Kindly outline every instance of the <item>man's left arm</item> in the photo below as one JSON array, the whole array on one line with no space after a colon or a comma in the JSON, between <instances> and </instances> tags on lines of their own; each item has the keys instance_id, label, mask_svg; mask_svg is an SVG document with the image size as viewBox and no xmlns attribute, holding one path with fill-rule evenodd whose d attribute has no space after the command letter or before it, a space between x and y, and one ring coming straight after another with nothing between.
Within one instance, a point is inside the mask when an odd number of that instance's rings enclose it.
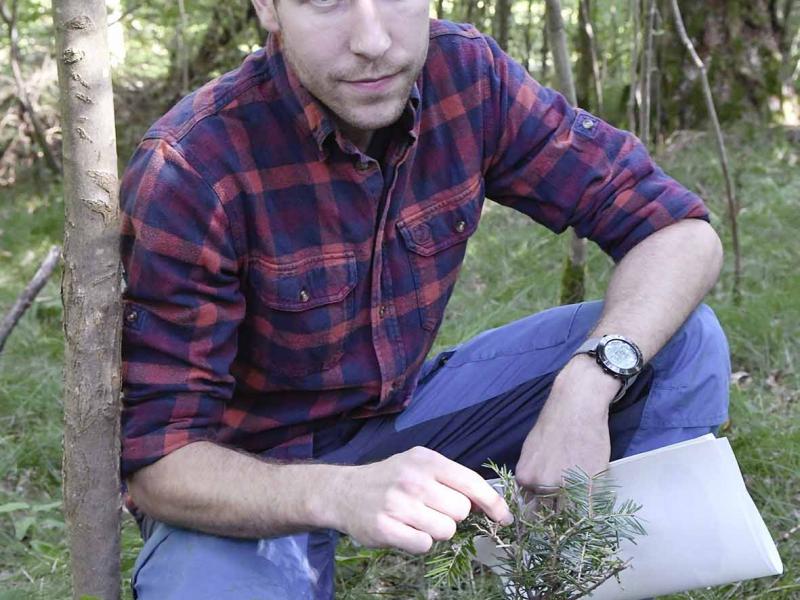
<instances>
[{"instance_id":1,"label":"man's left arm","mask_svg":"<svg viewBox=\"0 0 800 600\"><path fill-rule=\"evenodd\" d=\"M602 314L592 335L621 334L635 342L641 350L645 361L651 359L679 328L718 279L722 262L722 248L718 236L707 222L696 219L686 219L655 232L632 248L616 267L607 290ZM582 354L572 358L556 378L549 398L523 446L516 473L517 479L525 488L560 485L563 470L577 465L591 475L607 469L610 452L608 421L609 406L620 387L620 382L602 371L593 358Z\"/></svg>"},{"instance_id":2,"label":"man's left arm","mask_svg":"<svg viewBox=\"0 0 800 600\"><path fill-rule=\"evenodd\" d=\"M485 140L484 173L487 197L523 213L559 234L572 226L578 235L593 240L618 263L605 297L604 309L593 335L620 334L635 342L649 361L674 334L718 279L722 253L719 238L707 222L709 214L701 199L664 173L652 160L643 144L631 133L619 130L590 114L571 106L562 95L537 83L490 38L485 38L489 60L484 79L487 89L483 129ZM590 356L582 355L572 358L556 378L550 395L525 443L517 467L517 478L526 488L560 484L563 469L577 465L592 474L607 468L610 452L608 422L609 404L620 389L620 382L604 372Z\"/></svg>"}]
</instances>

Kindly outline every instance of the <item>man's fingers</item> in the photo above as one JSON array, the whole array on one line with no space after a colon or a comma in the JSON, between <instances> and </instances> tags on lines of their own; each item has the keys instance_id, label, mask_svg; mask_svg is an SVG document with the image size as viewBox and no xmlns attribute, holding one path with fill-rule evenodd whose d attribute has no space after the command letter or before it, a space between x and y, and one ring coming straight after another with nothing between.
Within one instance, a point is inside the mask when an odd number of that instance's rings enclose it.
<instances>
[{"instance_id":1,"label":"man's fingers","mask_svg":"<svg viewBox=\"0 0 800 600\"><path fill-rule=\"evenodd\" d=\"M448 468L440 469L437 473L437 480L441 483L450 487L466 496L488 516L493 520L505 524L513 522L513 517L504 499L484 480L474 471L443 457L449 463Z\"/></svg>"},{"instance_id":2,"label":"man's fingers","mask_svg":"<svg viewBox=\"0 0 800 600\"><path fill-rule=\"evenodd\" d=\"M428 507L447 516L455 522L459 522L465 519L470 513L472 506L471 500L465 495L446 485L441 484L437 481L434 485L426 487L420 500Z\"/></svg>"},{"instance_id":3,"label":"man's fingers","mask_svg":"<svg viewBox=\"0 0 800 600\"><path fill-rule=\"evenodd\" d=\"M420 531L427 533L433 540L440 541L451 539L456 532L456 524L455 520L448 516L430 508L420 503L411 509L404 520L406 524Z\"/></svg>"},{"instance_id":4,"label":"man's fingers","mask_svg":"<svg viewBox=\"0 0 800 600\"><path fill-rule=\"evenodd\" d=\"M392 547L414 554L421 554L429 551L433 544L433 539L431 535L423 531L400 522L392 518L386 517L380 525L382 537L385 541L385 545Z\"/></svg>"}]
</instances>

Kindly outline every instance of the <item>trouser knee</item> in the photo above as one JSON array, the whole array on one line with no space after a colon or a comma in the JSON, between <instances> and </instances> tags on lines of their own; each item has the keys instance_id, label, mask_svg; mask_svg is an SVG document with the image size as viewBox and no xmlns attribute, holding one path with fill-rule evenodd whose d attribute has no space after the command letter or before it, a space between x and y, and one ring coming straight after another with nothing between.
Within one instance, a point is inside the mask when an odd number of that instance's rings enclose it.
<instances>
[{"instance_id":1,"label":"trouser knee","mask_svg":"<svg viewBox=\"0 0 800 600\"><path fill-rule=\"evenodd\" d=\"M701 375L711 370L725 375L730 373L729 346L724 332L713 310L707 304L701 304L690 316L653 360L654 365L657 369L673 371L685 371L681 379ZM724 381L727 387L728 378Z\"/></svg>"},{"instance_id":2,"label":"trouser knee","mask_svg":"<svg viewBox=\"0 0 800 600\"><path fill-rule=\"evenodd\" d=\"M683 325L655 357L650 361L655 373L644 421L644 426L711 427L721 424L727 418L730 365L729 349L726 337L712 309L706 305L700 305L690 316Z\"/></svg>"}]
</instances>

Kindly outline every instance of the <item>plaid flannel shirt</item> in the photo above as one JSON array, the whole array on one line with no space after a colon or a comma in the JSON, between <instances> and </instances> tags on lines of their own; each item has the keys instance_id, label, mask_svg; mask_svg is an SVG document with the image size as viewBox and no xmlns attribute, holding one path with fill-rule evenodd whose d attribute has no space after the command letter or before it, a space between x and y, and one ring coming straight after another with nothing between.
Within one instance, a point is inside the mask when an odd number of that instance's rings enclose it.
<instances>
[{"instance_id":1,"label":"plaid flannel shirt","mask_svg":"<svg viewBox=\"0 0 800 600\"><path fill-rule=\"evenodd\" d=\"M537 83L492 40L468 26L432 20L428 57L380 164L341 136L326 109L301 86L287 66L275 36L237 68L182 100L147 132L125 174L120 192L123 211L122 247L126 281L123 339L123 477L194 441L205 440L279 458L309 457L314 432L343 416L362 417L400 411L413 396L418 371L432 344L464 258L467 241L477 228L485 196L521 212L558 233L572 225L617 260L647 235L684 217L708 218L702 202L656 167L637 138L569 105L561 95Z\"/></svg>"}]
</instances>

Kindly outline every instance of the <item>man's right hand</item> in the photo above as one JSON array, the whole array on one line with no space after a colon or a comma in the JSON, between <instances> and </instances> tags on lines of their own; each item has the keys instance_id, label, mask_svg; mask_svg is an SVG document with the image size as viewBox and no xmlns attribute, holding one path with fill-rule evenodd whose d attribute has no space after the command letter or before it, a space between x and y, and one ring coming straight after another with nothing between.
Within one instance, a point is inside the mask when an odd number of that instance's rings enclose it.
<instances>
[{"instance_id":1,"label":"man's right hand","mask_svg":"<svg viewBox=\"0 0 800 600\"><path fill-rule=\"evenodd\" d=\"M480 509L493 520L504 524L512 522L513 518L503 498L474 471L446 458L437 452L421 447L416 447L381 461L340 471L331 489L335 498L332 505L335 527L367 547L393 547L412 553L424 553L430 549L434 541L449 540L455 533L457 523L467 517L473 507Z\"/></svg>"}]
</instances>

